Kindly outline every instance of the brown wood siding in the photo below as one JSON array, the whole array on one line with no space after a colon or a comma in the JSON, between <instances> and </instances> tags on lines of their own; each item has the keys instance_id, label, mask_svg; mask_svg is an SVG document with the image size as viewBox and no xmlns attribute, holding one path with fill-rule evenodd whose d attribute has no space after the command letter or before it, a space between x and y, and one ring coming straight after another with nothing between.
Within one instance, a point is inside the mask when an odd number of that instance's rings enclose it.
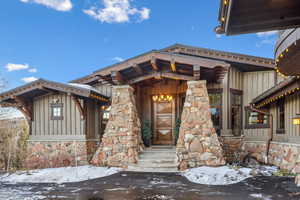
<instances>
[{"instance_id":1,"label":"brown wood siding","mask_svg":"<svg viewBox=\"0 0 300 200\"><path fill-rule=\"evenodd\" d=\"M38 136L61 135L84 135L84 120L81 120L80 113L78 109L71 98L72 97L65 94L57 94L53 95L49 95L41 97L34 99L33 105L34 109L34 119L32 123L32 136ZM50 106L54 99L59 99L60 102L63 103L63 120L51 120L51 108ZM83 104L82 99L80 102Z\"/></svg>"},{"instance_id":2,"label":"brown wood siding","mask_svg":"<svg viewBox=\"0 0 300 200\"><path fill-rule=\"evenodd\" d=\"M229 80L229 84L230 88L234 89L243 90L243 73L234 67L231 67L229 71L230 75L229 74L230 79Z\"/></svg>"},{"instance_id":3,"label":"brown wood siding","mask_svg":"<svg viewBox=\"0 0 300 200\"><path fill-rule=\"evenodd\" d=\"M243 93L244 91L243 100L243 108L244 110L245 106L249 106L250 102L256 97L265 91L274 86L275 80L275 76L274 71L261 71L259 72L247 72L243 73ZM267 137L269 129L267 128L259 128L257 129L244 129L244 132L246 139L251 140L265 140ZM243 127L245 127L245 123L246 119L245 112L243 112Z\"/></svg>"}]
</instances>

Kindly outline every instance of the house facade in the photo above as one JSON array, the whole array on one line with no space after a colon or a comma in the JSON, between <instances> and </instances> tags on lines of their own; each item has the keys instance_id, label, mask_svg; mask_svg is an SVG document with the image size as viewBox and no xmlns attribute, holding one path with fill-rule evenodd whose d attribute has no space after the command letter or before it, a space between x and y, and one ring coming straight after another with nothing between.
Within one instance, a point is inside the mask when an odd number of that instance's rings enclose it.
<instances>
[{"instance_id":1,"label":"house facade","mask_svg":"<svg viewBox=\"0 0 300 200\"><path fill-rule=\"evenodd\" d=\"M0 94L1 106L11 106L16 107L24 113L30 125L30 137L28 141L28 156L25 163L27 168L39 168L86 164L90 162L96 165L115 166L127 167L131 163L139 163L139 153L143 151L146 143L151 146L156 145L168 145L176 147L179 169L183 169L203 165L218 166L235 160L235 154L243 150L245 142L259 140L268 143L268 135L271 125L268 119L268 115L256 112L251 103L254 98L276 85L282 78L277 76L274 66L274 61L270 59L177 44L164 49L152 51L139 55L117 64L103 68L88 75L65 84L44 80L39 80ZM146 126L146 122L151 124L151 139L147 141L143 140L142 128Z\"/></svg>"}]
</instances>

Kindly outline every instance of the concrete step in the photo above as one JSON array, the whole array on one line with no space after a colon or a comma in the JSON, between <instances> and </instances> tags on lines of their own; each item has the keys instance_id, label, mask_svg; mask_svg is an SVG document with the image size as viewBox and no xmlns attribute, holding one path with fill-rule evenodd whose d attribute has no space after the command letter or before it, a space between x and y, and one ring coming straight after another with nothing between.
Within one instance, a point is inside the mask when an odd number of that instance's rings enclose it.
<instances>
[{"instance_id":1,"label":"concrete step","mask_svg":"<svg viewBox=\"0 0 300 200\"><path fill-rule=\"evenodd\" d=\"M144 172L158 172L163 173L178 172L178 171L177 167L168 167L160 168L146 167L132 166L128 166L128 167L127 171Z\"/></svg>"},{"instance_id":2,"label":"concrete step","mask_svg":"<svg viewBox=\"0 0 300 200\"><path fill-rule=\"evenodd\" d=\"M139 166L152 167L157 167L172 166L177 166L177 162L174 160L166 160L168 161L162 160L153 161L151 160L139 160L138 163Z\"/></svg>"},{"instance_id":3,"label":"concrete step","mask_svg":"<svg viewBox=\"0 0 300 200\"><path fill-rule=\"evenodd\" d=\"M161 159L153 158L141 158L140 160L139 158L139 163L147 164L148 163L159 163L157 164L162 163L176 163L177 159L175 158L165 158L163 159L159 158Z\"/></svg>"}]
</instances>

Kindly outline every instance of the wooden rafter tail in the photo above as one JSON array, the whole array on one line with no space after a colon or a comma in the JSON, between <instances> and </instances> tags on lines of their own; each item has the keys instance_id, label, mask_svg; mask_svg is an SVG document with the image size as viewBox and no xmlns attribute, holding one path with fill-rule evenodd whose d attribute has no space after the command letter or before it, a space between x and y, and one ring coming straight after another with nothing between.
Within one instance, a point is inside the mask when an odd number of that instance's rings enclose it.
<instances>
[{"instance_id":1,"label":"wooden rafter tail","mask_svg":"<svg viewBox=\"0 0 300 200\"><path fill-rule=\"evenodd\" d=\"M86 119L86 113L78 98L79 97L77 97L73 95L72 94L72 99L74 102L80 113L81 117L83 120Z\"/></svg>"},{"instance_id":2,"label":"wooden rafter tail","mask_svg":"<svg viewBox=\"0 0 300 200\"><path fill-rule=\"evenodd\" d=\"M143 73L143 71L139 65L135 63L134 65L133 63L133 68L138 75L142 75Z\"/></svg>"},{"instance_id":3,"label":"wooden rafter tail","mask_svg":"<svg viewBox=\"0 0 300 200\"><path fill-rule=\"evenodd\" d=\"M172 72L176 72L176 64L174 59L172 59L171 62L170 67Z\"/></svg>"},{"instance_id":4,"label":"wooden rafter tail","mask_svg":"<svg viewBox=\"0 0 300 200\"><path fill-rule=\"evenodd\" d=\"M159 69L156 62L156 58L154 57L152 57L151 60L151 64L152 68L154 71L158 71Z\"/></svg>"}]
</instances>

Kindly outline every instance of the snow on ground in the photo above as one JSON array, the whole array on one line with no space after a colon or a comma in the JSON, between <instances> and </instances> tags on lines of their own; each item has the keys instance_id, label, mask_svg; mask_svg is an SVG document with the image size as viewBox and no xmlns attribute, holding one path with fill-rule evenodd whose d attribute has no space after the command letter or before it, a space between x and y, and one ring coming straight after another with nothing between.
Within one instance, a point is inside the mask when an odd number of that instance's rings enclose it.
<instances>
[{"instance_id":1,"label":"snow on ground","mask_svg":"<svg viewBox=\"0 0 300 200\"><path fill-rule=\"evenodd\" d=\"M251 177L255 169L255 174L259 174L267 176L271 176L277 169L276 167L262 166L261 167L257 169L245 168L233 168L229 166L224 166L220 167L201 167L189 169L185 171L182 175L186 177L189 181L200 184L213 185L227 185L237 183Z\"/></svg>"},{"instance_id":2,"label":"snow on ground","mask_svg":"<svg viewBox=\"0 0 300 200\"><path fill-rule=\"evenodd\" d=\"M0 176L0 182L23 183L59 183L74 182L78 182L108 176L117 173L122 170L119 168L112 168L98 167L86 165L87 166L70 167L54 168L35 170L31 170L27 172L25 171L21 171L11 174L7 174Z\"/></svg>"},{"instance_id":3,"label":"snow on ground","mask_svg":"<svg viewBox=\"0 0 300 200\"><path fill-rule=\"evenodd\" d=\"M250 194L250 198L251 197L255 199L262 200L272 200L271 197L272 196L267 196L260 193L258 194Z\"/></svg>"}]
</instances>

